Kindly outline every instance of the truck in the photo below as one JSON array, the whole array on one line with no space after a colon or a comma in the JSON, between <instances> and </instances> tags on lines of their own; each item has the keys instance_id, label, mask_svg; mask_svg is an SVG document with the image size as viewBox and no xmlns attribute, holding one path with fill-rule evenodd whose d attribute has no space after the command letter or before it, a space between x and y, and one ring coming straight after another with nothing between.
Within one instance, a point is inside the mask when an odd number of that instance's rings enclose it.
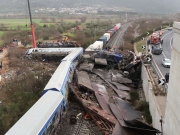
<instances>
[{"instance_id":1,"label":"truck","mask_svg":"<svg viewBox=\"0 0 180 135\"><path fill-rule=\"evenodd\" d=\"M162 33L161 36L159 32L155 32L150 36L150 40L148 41L150 45L151 44L155 44L156 45L161 43L162 45L163 41L162 39L161 41L161 37Z\"/></svg>"},{"instance_id":2,"label":"truck","mask_svg":"<svg viewBox=\"0 0 180 135\"><path fill-rule=\"evenodd\" d=\"M63 36L61 39L62 41L67 42L68 41L68 37L67 36Z\"/></svg>"}]
</instances>

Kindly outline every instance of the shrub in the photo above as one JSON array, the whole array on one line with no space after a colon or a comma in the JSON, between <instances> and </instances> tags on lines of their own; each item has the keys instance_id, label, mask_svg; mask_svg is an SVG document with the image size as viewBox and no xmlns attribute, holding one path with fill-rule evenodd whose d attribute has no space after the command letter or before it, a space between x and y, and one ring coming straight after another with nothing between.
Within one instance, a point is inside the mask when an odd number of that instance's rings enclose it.
<instances>
[{"instance_id":1,"label":"shrub","mask_svg":"<svg viewBox=\"0 0 180 135\"><path fill-rule=\"evenodd\" d=\"M45 36L44 35L43 40L49 40L49 36Z\"/></svg>"}]
</instances>

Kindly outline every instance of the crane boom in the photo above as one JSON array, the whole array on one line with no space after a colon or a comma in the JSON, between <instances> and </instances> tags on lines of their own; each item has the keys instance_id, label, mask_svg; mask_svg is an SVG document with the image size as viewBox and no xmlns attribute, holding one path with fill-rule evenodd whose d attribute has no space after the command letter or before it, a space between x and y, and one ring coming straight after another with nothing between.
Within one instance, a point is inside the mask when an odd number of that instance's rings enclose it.
<instances>
[{"instance_id":1,"label":"crane boom","mask_svg":"<svg viewBox=\"0 0 180 135\"><path fill-rule=\"evenodd\" d=\"M34 29L34 26L32 22L32 18L31 13L29 0L27 0L28 4L29 13L30 19L31 30L32 36L33 48L36 48L36 41Z\"/></svg>"}]
</instances>

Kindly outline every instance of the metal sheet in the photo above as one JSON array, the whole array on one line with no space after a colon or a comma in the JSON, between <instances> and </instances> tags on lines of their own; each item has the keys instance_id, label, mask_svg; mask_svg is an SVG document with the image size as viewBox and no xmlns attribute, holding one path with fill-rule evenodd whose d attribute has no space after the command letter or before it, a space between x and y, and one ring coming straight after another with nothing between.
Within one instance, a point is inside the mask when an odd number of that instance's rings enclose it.
<instances>
[{"instance_id":1,"label":"metal sheet","mask_svg":"<svg viewBox=\"0 0 180 135\"><path fill-rule=\"evenodd\" d=\"M119 97L125 99L130 100L130 97L128 93L127 92L116 89L114 86L107 81L110 76L109 75L109 74L102 70L99 70L93 69L93 73L94 73L101 77L106 83L108 83L109 86L117 93Z\"/></svg>"},{"instance_id":2,"label":"metal sheet","mask_svg":"<svg viewBox=\"0 0 180 135\"><path fill-rule=\"evenodd\" d=\"M147 132L147 134L152 133L159 133L159 130L155 129L156 128L151 127L146 124L142 122L137 120L129 121L124 121L122 112L121 111L118 106L112 103L109 103L109 105L111 109L111 110L119 122L121 126L126 127L122 129L124 129L128 128L130 129L126 131L125 129L124 131L128 132L131 128L131 130L135 130L137 132L135 133L141 132L139 133L144 133L144 134L136 134L139 135L147 135L145 134ZM131 123L132 121L132 125ZM133 123L134 121L134 125ZM132 114L133 116L133 113Z\"/></svg>"},{"instance_id":3,"label":"metal sheet","mask_svg":"<svg viewBox=\"0 0 180 135\"><path fill-rule=\"evenodd\" d=\"M92 100L91 97L79 91L77 86L73 85L74 84L69 83L69 85L72 91L75 95L76 97L82 104L85 108L87 110L94 113L99 117L104 120L109 122L114 125L115 125L116 121L117 122L116 118L112 115L111 115L105 111L98 107L97 103Z\"/></svg>"},{"instance_id":4,"label":"metal sheet","mask_svg":"<svg viewBox=\"0 0 180 135\"><path fill-rule=\"evenodd\" d=\"M114 125L115 125L117 121L115 117L114 116L109 114L105 111L95 106L91 105L89 106L87 106L90 112L92 113L92 112L96 114L96 115L104 120L109 122Z\"/></svg>"},{"instance_id":5,"label":"metal sheet","mask_svg":"<svg viewBox=\"0 0 180 135\"><path fill-rule=\"evenodd\" d=\"M123 130L122 126L118 123L120 122L117 122L113 131L112 135L126 135Z\"/></svg>"},{"instance_id":6,"label":"metal sheet","mask_svg":"<svg viewBox=\"0 0 180 135\"><path fill-rule=\"evenodd\" d=\"M93 71L92 72L96 74L102 78L103 80L110 79L111 79L111 74L104 70L98 69L93 69Z\"/></svg>"},{"instance_id":7,"label":"metal sheet","mask_svg":"<svg viewBox=\"0 0 180 135\"><path fill-rule=\"evenodd\" d=\"M125 78L121 75L123 74L117 73L117 71L112 71L112 75L111 73L112 77L112 82L117 82L126 84L127 83L132 83L132 80L127 78Z\"/></svg>"},{"instance_id":8,"label":"metal sheet","mask_svg":"<svg viewBox=\"0 0 180 135\"><path fill-rule=\"evenodd\" d=\"M110 109L108 104L109 96L103 94L97 93L95 93L95 95L99 103L103 110L105 110L108 114L113 115Z\"/></svg>"},{"instance_id":9,"label":"metal sheet","mask_svg":"<svg viewBox=\"0 0 180 135\"><path fill-rule=\"evenodd\" d=\"M129 102L122 100L123 99L116 98L121 112L124 120L126 120L130 121L135 119L138 120L136 119L140 120L144 120L142 118L142 114L138 111L135 110Z\"/></svg>"},{"instance_id":10,"label":"metal sheet","mask_svg":"<svg viewBox=\"0 0 180 135\"><path fill-rule=\"evenodd\" d=\"M112 103L109 103L110 108L113 113L121 125L121 126L125 127L129 127L128 126L125 122L119 109L118 106Z\"/></svg>"},{"instance_id":11,"label":"metal sheet","mask_svg":"<svg viewBox=\"0 0 180 135\"><path fill-rule=\"evenodd\" d=\"M77 71L76 73L78 81L78 85L83 86L89 89L89 90L93 90L93 87L92 89L91 84L89 76L87 73L88 72L81 71Z\"/></svg>"},{"instance_id":12,"label":"metal sheet","mask_svg":"<svg viewBox=\"0 0 180 135\"><path fill-rule=\"evenodd\" d=\"M101 65L105 65L106 67L107 63L107 60L102 58L95 58L95 63Z\"/></svg>"},{"instance_id":13,"label":"metal sheet","mask_svg":"<svg viewBox=\"0 0 180 135\"><path fill-rule=\"evenodd\" d=\"M110 83L116 86L118 90L130 91L131 89L128 87L122 84L116 82L112 82Z\"/></svg>"},{"instance_id":14,"label":"metal sheet","mask_svg":"<svg viewBox=\"0 0 180 135\"><path fill-rule=\"evenodd\" d=\"M110 87L117 93L120 98L130 100L129 92L128 94L126 91L122 91L115 88L111 83L107 82Z\"/></svg>"},{"instance_id":15,"label":"metal sheet","mask_svg":"<svg viewBox=\"0 0 180 135\"><path fill-rule=\"evenodd\" d=\"M145 123L144 123L141 121L134 119L136 120L126 121L125 121L127 124L135 127L138 129L141 129L153 132L160 133L162 133L160 131L156 129L151 126L150 126Z\"/></svg>"},{"instance_id":16,"label":"metal sheet","mask_svg":"<svg viewBox=\"0 0 180 135\"><path fill-rule=\"evenodd\" d=\"M117 80L117 82L125 84L132 83L132 80L128 79L129 78L125 78L118 76L116 76Z\"/></svg>"},{"instance_id":17,"label":"metal sheet","mask_svg":"<svg viewBox=\"0 0 180 135\"><path fill-rule=\"evenodd\" d=\"M92 71L92 70L94 67L94 63L84 63L80 65L79 70L81 70Z\"/></svg>"},{"instance_id":18,"label":"metal sheet","mask_svg":"<svg viewBox=\"0 0 180 135\"><path fill-rule=\"evenodd\" d=\"M105 87L103 85L92 83L92 87L95 92L97 92L108 95L108 92L107 92Z\"/></svg>"}]
</instances>

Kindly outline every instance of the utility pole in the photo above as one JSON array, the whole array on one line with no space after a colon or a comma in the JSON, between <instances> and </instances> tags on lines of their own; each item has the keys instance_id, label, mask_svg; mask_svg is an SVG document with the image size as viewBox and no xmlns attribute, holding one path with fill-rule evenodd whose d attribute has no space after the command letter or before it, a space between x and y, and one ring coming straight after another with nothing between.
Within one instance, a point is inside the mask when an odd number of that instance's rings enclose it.
<instances>
[{"instance_id":1,"label":"utility pole","mask_svg":"<svg viewBox=\"0 0 180 135\"><path fill-rule=\"evenodd\" d=\"M32 36L33 48L36 48L36 41L34 29L34 26L32 22L32 18L31 13L29 0L27 0L28 4L29 13L30 19L31 30Z\"/></svg>"}]
</instances>

